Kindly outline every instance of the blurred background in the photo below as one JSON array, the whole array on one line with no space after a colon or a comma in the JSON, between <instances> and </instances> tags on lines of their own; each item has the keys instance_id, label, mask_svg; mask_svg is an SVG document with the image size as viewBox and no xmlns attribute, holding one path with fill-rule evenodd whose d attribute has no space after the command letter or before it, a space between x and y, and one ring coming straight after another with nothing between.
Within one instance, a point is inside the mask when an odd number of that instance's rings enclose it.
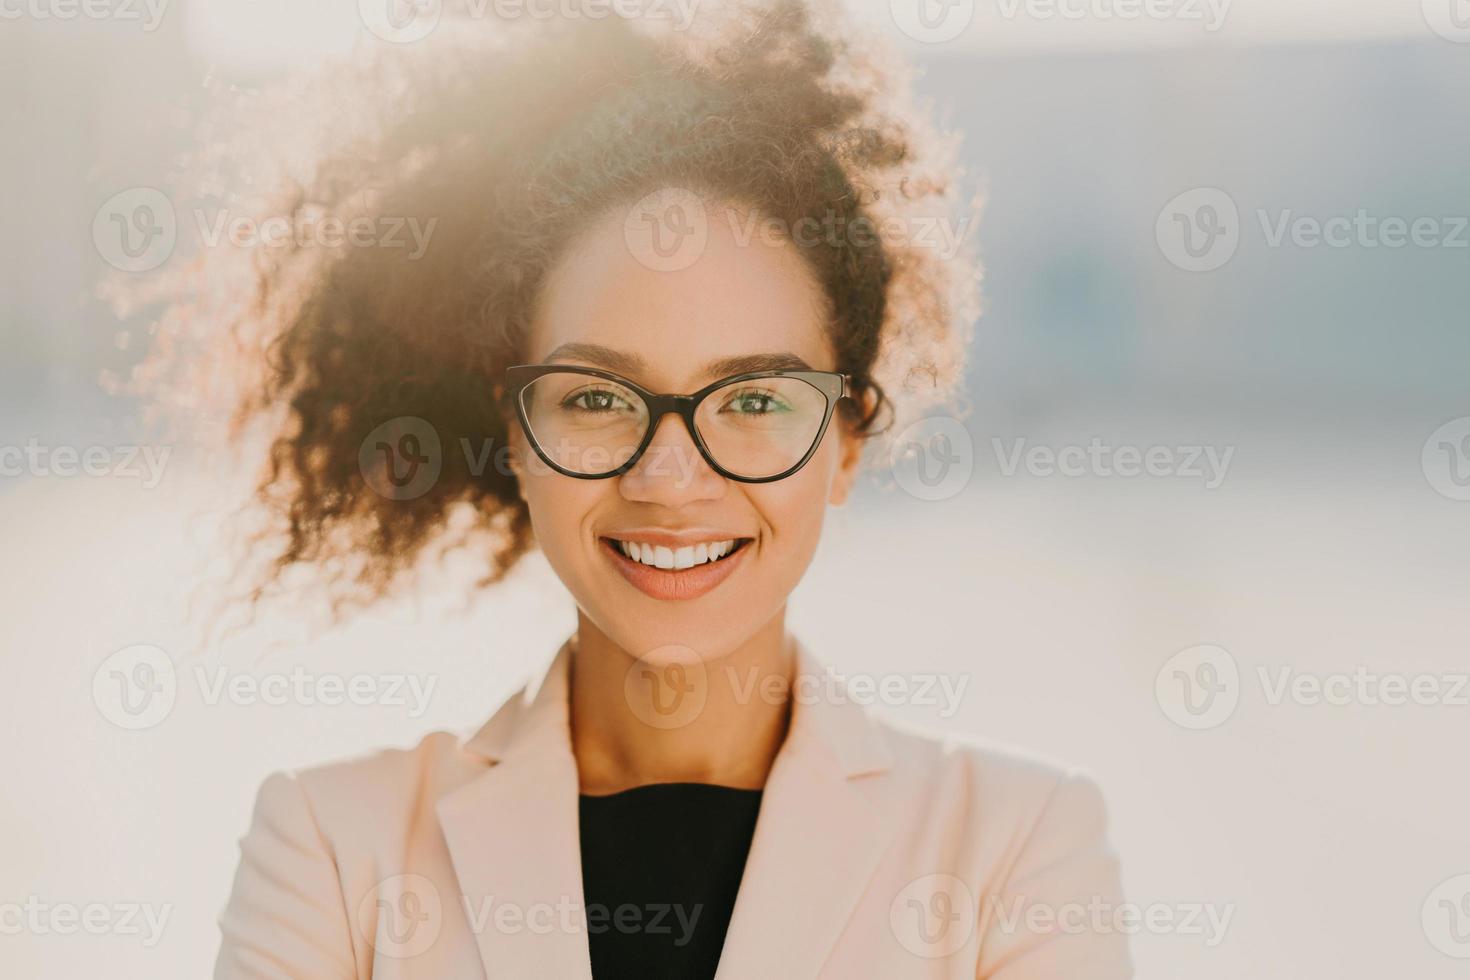
<instances>
[{"instance_id":1,"label":"blurred background","mask_svg":"<svg viewBox=\"0 0 1470 980\"><path fill-rule=\"evenodd\" d=\"M984 306L968 371L968 415L922 424L899 441L908 454L876 462L855 503L834 516L818 560L791 603L792 626L842 671L967 677L960 702L881 705L891 714L1026 747L1088 769L1105 787L1129 899L1144 908L1206 906L1231 916L1222 936L1175 927L1133 938L1140 977L1463 977L1470 968L1470 687L1470 335L1470 4L1462 0L896 0L853 7L920 65L919 88L965 136L963 160L985 207L969 226L985 265ZM465 601L465 570L450 563L410 594L330 629L281 611L199 649L198 581L220 571L221 519L238 494L187 445L160 444L133 402L98 383L146 352L148 311L119 320L98 297L98 281L134 259L107 239L188 150L204 85L251 87L358 46L393 43L371 2L258 0L0 0L0 181L6 189L0 250L0 532L8 550L0 615L0 909L0 976L197 977L207 975L253 792L266 773L478 725L573 626L573 608L538 555L501 588ZM219 697L218 681L292 673L412 677L426 696L332 705ZM140 905L166 918L160 930L27 928L13 910L34 906ZM142 717L109 692L114 673L154 666L168 696Z\"/></svg>"}]
</instances>

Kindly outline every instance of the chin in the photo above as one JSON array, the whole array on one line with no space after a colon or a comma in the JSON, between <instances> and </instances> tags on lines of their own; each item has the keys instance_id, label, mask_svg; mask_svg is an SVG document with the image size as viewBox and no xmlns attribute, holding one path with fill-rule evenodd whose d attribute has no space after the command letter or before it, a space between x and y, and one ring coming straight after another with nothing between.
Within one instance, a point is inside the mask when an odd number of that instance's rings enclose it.
<instances>
[{"instance_id":1,"label":"chin","mask_svg":"<svg viewBox=\"0 0 1470 980\"><path fill-rule=\"evenodd\" d=\"M690 616L687 628L679 623L686 616L670 616L668 621L654 625L646 621L624 623L606 633L617 645L644 664L659 666L712 662L728 656L750 637L746 629L714 629L704 617Z\"/></svg>"}]
</instances>

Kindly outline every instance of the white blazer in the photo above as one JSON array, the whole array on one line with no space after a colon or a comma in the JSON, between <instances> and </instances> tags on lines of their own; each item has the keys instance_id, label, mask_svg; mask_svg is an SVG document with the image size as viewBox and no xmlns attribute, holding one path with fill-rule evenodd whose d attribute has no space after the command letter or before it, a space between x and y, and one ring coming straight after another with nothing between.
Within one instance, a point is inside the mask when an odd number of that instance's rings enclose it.
<instances>
[{"instance_id":1,"label":"white blazer","mask_svg":"<svg viewBox=\"0 0 1470 980\"><path fill-rule=\"evenodd\" d=\"M718 980L954 978L1113 980L1132 976L1125 934L1106 924L1121 900L1118 862L1107 840L1104 801L1092 781L1013 752L962 738L916 732L878 719L837 687L837 696L796 700L787 737L773 762L718 968ZM230 898L219 920L223 938L214 973L217 980L253 978L518 978L591 980L579 854L578 781L567 718L569 642L562 645L532 695L529 684L468 739L436 731L411 749L386 751L265 779L259 791ZM797 673L822 678L825 669L798 639Z\"/></svg>"}]
</instances>

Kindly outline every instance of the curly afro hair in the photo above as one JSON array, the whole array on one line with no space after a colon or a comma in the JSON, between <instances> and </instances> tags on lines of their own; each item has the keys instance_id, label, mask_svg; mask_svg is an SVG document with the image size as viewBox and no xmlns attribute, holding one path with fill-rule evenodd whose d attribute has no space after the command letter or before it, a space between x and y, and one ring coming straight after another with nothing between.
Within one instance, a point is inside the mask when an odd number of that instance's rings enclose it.
<instances>
[{"instance_id":1,"label":"curly afro hair","mask_svg":"<svg viewBox=\"0 0 1470 980\"><path fill-rule=\"evenodd\" d=\"M703 12L689 31L618 18L446 27L427 42L362 49L353 58L260 92L234 95L202 132L193 166L200 195L213 196L234 216L275 217L300 230L334 216L344 228L392 229L410 221L431 232L423 249L236 240L215 244L153 285L147 299L166 303L153 350L135 379L193 417L227 416L237 446L248 432L264 432L269 447L256 492L269 521L270 555L254 599L296 565L329 569L344 601L381 597L432 548L471 545L486 562L484 584L496 581L535 543L514 474L452 448L506 444L506 421L493 392L506 366L516 362L541 287L562 249L591 219L667 186L689 188L796 229L803 221L880 233L825 235L800 250L826 293L837 370L853 375L857 396L845 419L865 439L882 435L952 397L978 304L978 270L968 243L946 255L919 232L960 208L954 138L935 128L912 98L903 65L827 12L793 0ZM382 492L362 450L367 436L395 419L423 420L444 447L432 487L411 496Z\"/></svg>"}]
</instances>

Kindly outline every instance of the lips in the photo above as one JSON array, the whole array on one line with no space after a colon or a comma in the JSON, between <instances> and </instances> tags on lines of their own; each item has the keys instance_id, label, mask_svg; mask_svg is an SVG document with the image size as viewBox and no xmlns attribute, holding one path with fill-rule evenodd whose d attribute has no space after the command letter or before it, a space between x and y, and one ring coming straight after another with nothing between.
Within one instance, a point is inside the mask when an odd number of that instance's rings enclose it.
<instances>
[{"instance_id":1,"label":"lips","mask_svg":"<svg viewBox=\"0 0 1470 980\"><path fill-rule=\"evenodd\" d=\"M648 596L658 599L679 600L693 599L708 593L734 573L743 561L752 538L717 539L697 544L654 544L648 541L630 541L602 536L599 540L600 547L625 580ZM652 558L652 565L630 557L628 552ZM719 557L712 557L720 552L727 541L730 547ZM694 561L689 567L673 567Z\"/></svg>"}]
</instances>

